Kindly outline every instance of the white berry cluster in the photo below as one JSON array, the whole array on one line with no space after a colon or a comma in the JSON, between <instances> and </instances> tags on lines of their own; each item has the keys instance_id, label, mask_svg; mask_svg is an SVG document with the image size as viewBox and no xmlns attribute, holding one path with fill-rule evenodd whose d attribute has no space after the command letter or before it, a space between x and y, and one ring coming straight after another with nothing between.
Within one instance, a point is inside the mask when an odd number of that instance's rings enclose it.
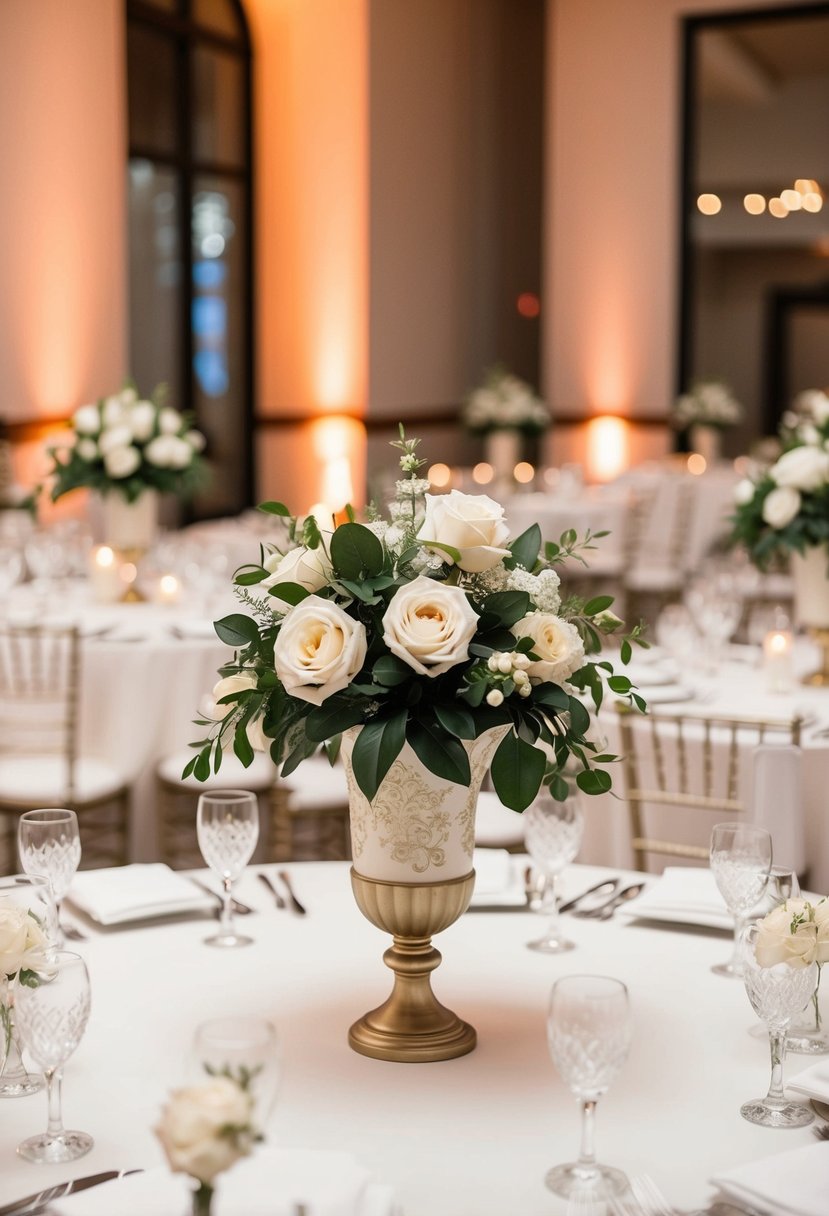
<instances>
[{"instance_id":1,"label":"white berry cluster","mask_svg":"<svg viewBox=\"0 0 829 1216\"><path fill-rule=\"evenodd\" d=\"M501 705L507 696L514 690L522 697L528 697L531 692L530 676L526 673L531 661L526 655L516 652L501 652L495 651L488 658L487 667L496 678L500 686L492 687L486 696L486 703L494 708Z\"/></svg>"}]
</instances>

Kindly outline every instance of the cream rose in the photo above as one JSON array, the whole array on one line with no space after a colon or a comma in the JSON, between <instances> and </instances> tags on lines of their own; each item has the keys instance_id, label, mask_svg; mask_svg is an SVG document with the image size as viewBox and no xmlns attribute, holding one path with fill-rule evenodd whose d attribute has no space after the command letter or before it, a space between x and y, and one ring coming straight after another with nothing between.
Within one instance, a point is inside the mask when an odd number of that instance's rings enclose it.
<instances>
[{"instance_id":1,"label":"cream rose","mask_svg":"<svg viewBox=\"0 0 829 1216\"><path fill-rule=\"evenodd\" d=\"M206 715L215 721L221 721L238 706L238 702L229 702L225 704L218 704L223 697L257 687L257 677L252 673L240 672L223 678L214 685L212 692L212 703L205 707Z\"/></svg>"},{"instance_id":2,"label":"cream rose","mask_svg":"<svg viewBox=\"0 0 829 1216\"><path fill-rule=\"evenodd\" d=\"M395 592L383 617L383 639L389 650L421 675L437 676L468 659L468 646L477 629L478 617L461 588L446 585L421 575Z\"/></svg>"},{"instance_id":3,"label":"cream rose","mask_svg":"<svg viewBox=\"0 0 829 1216\"><path fill-rule=\"evenodd\" d=\"M133 436L130 427L126 425L120 425L103 431L98 440L99 448L102 454L106 455L110 451L128 446L132 443Z\"/></svg>"},{"instance_id":4,"label":"cream rose","mask_svg":"<svg viewBox=\"0 0 829 1216\"><path fill-rule=\"evenodd\" d=\"M82 438L76 443L75 450L79 457L90 462L96 460L99 454L98 446L94 439L88 438Z\"/></svg>"},{"instance_id":5,"label":"cream rose","mask_svg":"<svg viewBox=\"0 0 829 1216\"><path fill-rule=\"evenodd\" d=\"M250 1151L253 1135L251 1127L252 1099L236 1082L224 1077L218 1077L203 1085L174 1091L162 1113L161 1119L155 1130L173 1171L185 1173L205 1184L211 1184L218 1174L226 1170Z\"/></svg>"},{"instance_id":6,"label":"cream rose","mask_svg":"<svg viewBox=\"0 0 829 1216\"><path fill-rule=\"evenodd\" d=\"M746 505L752 501L756 490L755 484L748 478L743 478L735 486L733 495L735 503L739 505Z\"/></svg>"},{"instance_id":7,"label":"cream rose","mask_svg":"<svg viewBox=\"0 0 829 1216\"><path fill-rule=\"evenodd\" d=\"M754 950L756 962L761 966L770 967L783 962L794 967L805 967L816 961L818 930L816 923L808 918L809 905L801 899L791 899L775 908L758 923L758 933ZM795 919L799 922L792 928Z\"/></svg>"},{"instance_id":8,"label":"cream rose","mask_svg":"<svg viewBox=\"0 0 829 1216\"><path fill-rule=\"evenodd\" d=\"M149 440L155 428L156 416L156 408L151 401L142 400L135 403L132 407L129 414L129 424L135 438L142 442Z\"/></svg>"},{"instance_id":9,"label":"cream rose","mask_svg":"<svg viewBox=\"0 0 829 1216\"><path fill-rule=\"evenodd\" d=\"M560 684L567 679L584 664L585 654L582 640L575 626L552 614L535 611L522 618L511 630L516 637L530 637L533 643L533 650L540 658L530 663L527 673L534 682L549 682Z\"/></svg>"},{"instance_id":10,"label":"cream rose","mask_svg":"<svg viewBox=\"0 0 829 1216\"><path fill-rule=\"evenodd\" d=\"M801 494L792 487L784 486L771 491L764 500L762 510L762 519L774 529L784 529L799 513L801 506Z\"/></svg>"},{"instance_id":11,"label":"cream rose","mask_svg":"<svg viewBox=\"0 0 829 1216\"><path fill-rule=\"evenodd\" d=\"M23 907L0 903L0 976L12 977L21 969L38 969L45 962L47 943L46 937L37 921Z\"/></svg>"},{"instance_id":12,"label":"cream rose","mask_svg":"<svg viewBox=\"0 0 829 1216\"><path fill-rule=\"evenodd\" d=\"M159 435L152 439L144 449L144 455L149 462L159 468L173 467L175 456L177 439L171 435Z\"/></svg>"},{"instance_id":13,"label":"cream rose","mask_svg":"<svg viewBox=\"0 0 829 1216\"><path fill-rule=\"evenodd\" d=\"M510 554L504 546L509 534L502 506L486 495L469 495L453 490L447 495L437 496L427 494L425 519L418 533L418 539L428 547L433 542L449 546L460 552L459 568L467 572L478 573L490 570ZM450 562L454 561L443 550L437 549L438 554Z\"/></svg>"},{"instance_id":14,"label":"cream rose","mask_svg":"<svg viewBox=\"0 0 829 1216\"><path fill-rule=\"evenodd\" d=\"M107 398L103 405L103 419L106 427L114 427L123 422L127 414L128 404L122 399L121 395L114 395Z\"/></svg>"},{"instance_id":15,"label":"cream rose","mask_svg":"<svg viewBox=\"0 0 829 1216\"><path fill-rule=\"evenodd\" d=\"M178 411L170 407L165 407L159 411L158 422L159 430L161 434L172 435L178 435L183 425L183 417Z\"/></svg>"},{"instance_id":16,"label":"cream rose","mask_svg":"<svg viewBox=\"0 0 829 1216\"><path fill-rule=\"evenodd\" d=\"M104 456L104 464L108 475L114 479L122 479L128 477L138 469L140 462L140 455L136 448L129 446L121 446L110 449Z\"/></svg>"},{"instance_id":17,"label":"cream rose","mask_svg":"<svg viewBox=\"0 0 829 1216\"><path fill-rule=\"evenodd\" d=\"M782 455L769 471L771 477L778 486L807 492L816 490L829 480L829 453L811 446L800 446L792 449Z\"/></svg>"},{"instance_id":18,"label":"cream rose","mask_svg":"<svg viewBox=\"0 0 829 1216\"><path fill-rule=\"evenodd\" d=\"M206 446L206 439L203 433L196 429L190 429L184 434L183 438L189 445L194 452L202 452Z\"/></svg>"},{"instance_id":19,"label":"cream rose","mask_svg":"<svg viewBox=\"0 0 829 1216\"><path fill-rule=\"evenodd\" d=\"M99 410L96 405L88 404L80 407L73 413L72 420L74 428L78 433L86 435L97 435L101 428L101 419Z\"/></svg>"},{"instance_id":20,"label":"cream rose","mask_svg":"<svg viewBox=\"0 0 829 1216\"><path fill-rule=\"evenodd\" d=\"M271 573L258 587L265 589L286 582L296 583L310 592L316 592L328 583L332 576L332 570L323 546L313 550L300 546L283 555L278 553L270 554L265 558L264 565Z\"/></svg>"},{"instance_id":21,"label":"cream rose","mask_svg":"<svg viewBox=\"0 0 829 1216\"><path fill-rule=\"evenodd\" d=\"M274 646L274 664L277 675L289 694L317 705L349 684L359 671L365 661L367 642L365 627L345 613L339 606L312 594L287 613Z\"/></svg>"}]
</instances>

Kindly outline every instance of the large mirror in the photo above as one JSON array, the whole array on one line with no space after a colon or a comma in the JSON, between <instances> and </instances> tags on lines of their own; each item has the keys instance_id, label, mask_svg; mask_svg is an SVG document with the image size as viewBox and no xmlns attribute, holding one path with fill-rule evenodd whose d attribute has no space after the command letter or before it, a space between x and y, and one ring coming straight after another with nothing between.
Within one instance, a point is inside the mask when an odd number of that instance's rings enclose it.
<instances>
[{"instance_id":1,"label":"large mirror","mask_svg":"<svg viewBox=\"0 0 829 1216\"><path fill-rule=\"evenodd\" d=\"M687 19L684 24L684 140L679 388L686 389L693 381L718 380L728 383L745 410L744 421L726 437L728 455L746 451L760 436L776 432L779 417L799 391L829 385L829 2Z\"/></svg>"}]
</instances>

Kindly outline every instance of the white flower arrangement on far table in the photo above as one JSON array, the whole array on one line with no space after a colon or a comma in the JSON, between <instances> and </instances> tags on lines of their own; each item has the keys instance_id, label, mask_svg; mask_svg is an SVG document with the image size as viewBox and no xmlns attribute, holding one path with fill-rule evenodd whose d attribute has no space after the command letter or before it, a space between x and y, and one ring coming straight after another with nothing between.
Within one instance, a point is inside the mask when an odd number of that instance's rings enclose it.
<instances>
[{"instance_id":1,"label":"white flower arrangement on far table","mask_svg":"<svg viewBox=\"0 0 829 1216\"><path fill-rule=\"evenodd\" d=\"M470 393L464 404L461 417L464 426L475 434L484 434L498 430L514 430L529 434L541 433L551 425L551 416L549 408L535 393L530 385L501 367L496 367L487 372L483 385Z\"/></svg>"},{"instance_id":2,"label":"white flower arrangement on far table","mask_svg":"<svg viewBox=\"0 0 829 1216\"><path fill-rule=\"evenodd\" d=\"M205 448L205 436L192 426L187 416L164 402L165 390L161 385L148 400L140 398L135 388L128 385L118 393L78 408L71 418L71 432L68 442L49 448L53 461L52 501L77 488L86 487L103 494L114 490L130 503L135 502L145 490L151 490L183 496L195 492L206 478L205 464L200 454Z\"/></svg>"},{"instance_id":3,"label":"white flower arrangement on far table","mask_svg":"<svg viewBox=\"0 0 829 1216\"><path fill-rule=\"evenodd\" d=\"M694 426L712 427L720 429L726 429L734 426L740 422L743 416L743 408L727 385L719 381L701 381L693 384L687 393L681 395L674 404L672 419L675 427L679 430Z\"/></svg>"}]
</instances>

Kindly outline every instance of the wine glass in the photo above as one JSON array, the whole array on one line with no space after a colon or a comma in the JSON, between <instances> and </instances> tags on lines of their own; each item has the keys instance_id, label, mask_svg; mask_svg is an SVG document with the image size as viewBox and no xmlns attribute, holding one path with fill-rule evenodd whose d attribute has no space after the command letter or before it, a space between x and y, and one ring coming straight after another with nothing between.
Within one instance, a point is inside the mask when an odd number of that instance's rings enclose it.
<instances>
[{"instance_id":1,"label":"wine glass","mask_svg":"<svg viewBox=\"0 0 829 1216\"><path fill-rule=\"evenodd\" d=\"M18 986L16 997L16 1022L25 1045L45 1075L48 1097L48 1126L45 1132L24 1140L17 1148L18 1154L27 1160L38 1163L59 1163L73 1161L90 1151L95 1141L86 1133L63 1128L61 1104L62 1066L78 1046L85 1030L90 1010L90 985L86 965L79 955L59 950L37 975L34 986Z\"/></svg>"},{"instance_id":2,"label":"wine glass","mask_svg":"<svg viewBox=\"0 0 829 1216\"><path fill-rule=\"evenodd\" d=\"M574 948L574 943L564 938L561 931L555 880L563 868L574 860L581 844L584 827L584 818L580 795L572 791L564 801L556 800L546 788L524 813L525 845L528 853L546 879L538 909L549 917L548 925L541 937L527 943L528 948L545 953L561 953Z\"/></svg>"},{"instance_id":3,"label":"wine glass","mask_svg":"<svg viewBox=\"0 0 829 1216\"><path fill-rule=\"evenodd\" d=\"M60 924L60 904L68 891L81 859L81 847L77 815L73 810L56 808L27 811L20 816L18 827L18 846L21 865L26 874L46 876L51 884L56 906L56 920L59 946L64 945L63 934Z\"/></svg>"},{"instance_id":4,"label":"wine glass","mask_svg":"<svg viewBox=\"0 0 829 1216\"><path fill-rule=\"evenodd\" d=\"M771 1079L768 1093L765 1098L749 1101L741 1106L740 1113L748 1121L767 1127L802 1127L812 1122L815 1116L806 1105L786 1099L783 1086L783 1066L786 1048L786 1030L793 1017L801 1011L811 999L817 983L817 966L813 963L806 966L792 966L787 961L770 966L761 966L756 959L755 948L760 929L756 923L743 930L740 941L745 988L753 1009L767 1027L771 1053Z\"/></svg>"},{"instance_id":5,"label":"wine glass","mask_svg":"<svg viewBox=\"0 0 829 1216\"><path fill-rule=\"evenodd\" d=\"M274 1102L280 1078L280 1065L276 1029L269 1020L251 1016L235 1016L210 1020L197 1027L194 1038L191 1070L193 1083L203 1082L205 1076L226 1076L238 1082L252 1096L255 1125L260 1128L264 1126Z\"/></svg>"},{"instance_id":6,"label":"wine glass","mask_svg":"<svg viewBox=\"0 0 829 1216\"><path fill-rule=\"evenodd\" d=\"M219 933L205 939L206 943L218 947L237 947L251 944L252 938L236 933L233 920L232 889L233 881L238 878L253 853L257 842L259 829L257 799L255 794L239 790L218 790L203 794L199 798L197 816L197 834L200 851L208 866L223 880L223 898Z\"/></svg>"},{"instance_id":7,"label":"wine glass","mask_svg":"<svg viewBox=\"0 0 829 1216\"><path fill-rule=\"evenodd\" d=\"M772 838L766 830L749 823L724 823L713 827L710 846L710 867L719 890L735 922L734 951L729 962L712 966L712 972L721 975L739 978L742 974L742 957L740 949L740 935L749 913L759 902L768 882L772 861Z\"/></svg>"},{"instance_id":8,"label":"wine glass","mask_svg":"<svg viewBox=\"0 0 829 1216\"><path fill-rule=\"evenodd\" d=\"M597 1163L594 1146L594 1124L597 1101L606 1092L626 1059L632 1036L632 1022L627 988L621 981L604 976L574 975L559 979L552 987L547 1023L549 1051L556 1068L578 1100L582 1111L582 1128L580 1154L576 1162L556 1166L547 1173L545 1181L549 1189L562 1196L588 1190L602 1195L620 1193L628 1187L628 1180L623 1171Z\"/></svg>"}]
</instances>

